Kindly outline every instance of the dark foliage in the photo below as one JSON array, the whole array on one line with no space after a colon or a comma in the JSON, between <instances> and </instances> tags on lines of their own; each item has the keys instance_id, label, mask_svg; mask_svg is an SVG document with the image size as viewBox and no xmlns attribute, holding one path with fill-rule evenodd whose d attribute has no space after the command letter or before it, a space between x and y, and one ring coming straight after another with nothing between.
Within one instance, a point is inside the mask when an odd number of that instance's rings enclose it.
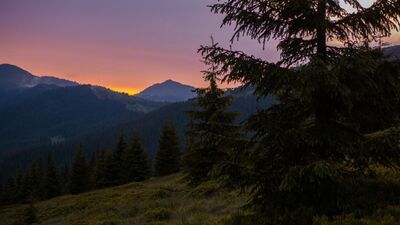
<instances>
[{"instance_id":1,"label":"dark foliage","mask_svg":"<svg viewBox=\"0 0 400 225\"><path fill-rule=\"evenodd\" d=\"M88 164L83 150L81 146L77 152L76 152L74 160L72 164L72 165L69 184L69 190L71 194L77 194L82 193L88 190L89 186L89 183Z\"/></svg>"},{"instance_id":2,"label":"dark foliage","mask_svg":"<svg viewBox=\"0 0 400 225\"><path fill-rule=\"evenodd\" d=\"M25 208L23 215L22 222L23 225L28 225L37 223L38 221L37 213L35 208L32 203L29 206Z\"/></svg>"},{"instance_id":3,"label":"dark foliage","mask_svg":"<svg viewBox=\"0 0 400 225\"><path fill-rule=\"evenodd\" d=\"M163 176L172 174L178 172L180 169L180 157L181 159L180 145L175 126L171 123L167 123L163 127L159 141L159 150L156 157L155 172L157 176Z\"/></svg>"},{"instance_id":4,"label":"dark foliage","mask_svg":"<svg viewBox=\"0 0 400 225\"><path fill-rule=\"evenodd\" d=\"M356 186L366 179L374 175L373 168L377 166L398 170L400 166L400 150L398 144L398 115L400 104L400 70L399 63L385 60L380 50L371 50L366 42L390 35L391 29L398 29L400 12L400 1L392 0L377 0L370 8L364 8L357 0L347 0L346 3L353 7L355 13L350 13L337 1L321 0L299 1L257 1L225 0L211 6L212 12L224 15L223 25L235 24L235 33L233 39L245 36L262 41L278 38L282 59L276 64L240 52L222 49L215 44L209 47L203 47L199 50L207 59L219 65L217 72L226 82L240 82L256 88L255 94L260 97L272 95L278 99L278 104L266 109L260 110L247 121L246 126L253 136L247 145L246 150L233 155L231 162L236 162L236 173L228 174L243 187L252 190L251 204L261 217L267 218L269 224L309 224L315 215L324 215L333 216L355 210L354 199ZM340 46L329 46L331 40L339 41L344 44ZM297 68L288 68L296 63Z\"/></svg>"},{"instance_id":5,"label":"dark foliage","mask_svg":"<svg viewBox=\"0 0 400 225\"><path fill-rule=\"evenodd\" d=\"M124 183L134 182L133 181L137 182L145 180L150 176L150 166L147 155L144 149L139 136L136 132L133 134L129 147L127 147L123 153L122 161L123 175Z\"/></svg>"},{"instance_id":6,"label":"dark foliage","mask_svg":"<svg viewBox=\"0 0 400 225\"><path fill-rule=\"evenodd\" d=\"M217 83L217 74L215 73L216 67L212 62L205 61L206 65L210 66L209 70L204 72L204 79L210 83L208 88L195 89L198 95L194 102L198 110L187 111L191 121L189 124L189 130L187 133L189 142L184 158L185 170L188 174L188 178L192 184L197 185L212 178L217 173L215 169L223 164L227 159L227 155L231 154L236 142L239 137L238 126L234 123L235 119L238 114L233 112L228 112L228 108L234 99L224 91L218 88Z\"/></svg>"},{"instance_id":7,"label":"dark foliage","mask_svg":"<svg viewBox=\"0 0 400 225\"><path fill-rule=\"evenodd\" d=\"M50 156L49 154L46 167L46 172L44 180L44 186L46 200L60 195L61 193L60 181L59 176L59 172L56 166L53 158L51 154Z\"/></svg>"}]
</instances>

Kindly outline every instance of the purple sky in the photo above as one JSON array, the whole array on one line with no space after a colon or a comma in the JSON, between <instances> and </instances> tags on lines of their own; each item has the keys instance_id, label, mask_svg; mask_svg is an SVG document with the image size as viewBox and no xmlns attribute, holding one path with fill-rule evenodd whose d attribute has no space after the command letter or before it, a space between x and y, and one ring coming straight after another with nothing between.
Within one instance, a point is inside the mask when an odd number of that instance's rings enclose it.
<instances>
[{"instance_id":1,"label":"purple sky","mask_svg":"<svg viewBox=\"0 0 400 225\"><path fill-rule=\"evenodd\" d=\"M102 85L118 90L134 92L154 83L168 79L172 79L185 83L198 86L204 85L200 71L204 68L196 51L200 45L210 43L210 36L213 35L215 40L227 46L231 32L230 28L219 29L221 17L210 13L206 5L216 1L210 0L0 0L0 26L2 31L0 37L0 63L9 63L18 65L38 75L52 75L82 82ZM279 57L276 52L274 43L269 43L263 52L261 45L253 41L244 40L232 47L275 61Z\"/></svg>"}]
</instances>

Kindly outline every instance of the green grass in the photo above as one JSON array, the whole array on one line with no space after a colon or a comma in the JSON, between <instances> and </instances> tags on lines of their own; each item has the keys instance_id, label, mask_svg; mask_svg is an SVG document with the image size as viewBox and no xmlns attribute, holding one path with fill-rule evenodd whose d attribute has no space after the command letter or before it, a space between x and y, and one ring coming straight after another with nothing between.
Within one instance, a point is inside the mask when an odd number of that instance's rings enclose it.
<instances>
[{"instance_id":1,"label":"green grass","mask_svg":"<svg viewBox=\"0 0 400 225\"><path fill-rule=\"evenodd\" d=\"M154 178L141 183L132 183L127 185L96 191L74 196L68 195L35 204L39 221L38 224L47 225L148 225L191 225L214 224L218 221L222 220L231 214L238 211L246 202L244 198L240 198L233 192L221 191L217 191L217 185L213 184L206 184L202 187L192 188L186 185L180 174L162 178ZM2 208L0 208L0 225L16 225L21 224L26 205L18 205Z\"/></svg>"},{"instance_id":2,"label":"green grass","mask_svg":"<svg viewBox=\"0 0 400 225\"><path fill-rule=\"evenodd\" d=\"M237 193L224 190L216 182L208 182L194 188L187 185L180 173L169 177L153 178L147 181L139 183L133 183L117 187L95 191L75 196L69 195L34 204L40 225L45 225L252 225L259 224L251 212L240 211L246 203L246 196L239 197ZM400 225L400 207L397 200L393 201L394 205L378 205L381 194L374 192L368 197L362 196L366 204L375 205L379 208L367 215L360 217L352 214L340 216L336 218L316 217L312 225ZM24 225L24 214L27 210L28 205L17 205L0 208L0 225ZM400 182L400 173L385 170L379 175L388 184ZM399 198L388 193L388 197Z\"/></svg>"}]
</instances>

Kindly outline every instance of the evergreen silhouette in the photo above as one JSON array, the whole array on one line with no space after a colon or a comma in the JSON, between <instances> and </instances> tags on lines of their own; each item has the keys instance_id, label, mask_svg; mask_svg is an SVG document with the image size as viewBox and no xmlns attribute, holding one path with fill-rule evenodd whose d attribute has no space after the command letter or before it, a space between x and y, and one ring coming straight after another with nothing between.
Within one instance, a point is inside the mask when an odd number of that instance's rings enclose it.
<instances>
[{"instance_id":1,"label":"evergreen silhouette","mask_svg":"<svg viewBox=\"0 0 400 225\"><path fill-rule=\"evenodd\" d=\"M60 195L61 193L61 189L59 176L59 172L57 168L53 158L52 155L49 155L47 161L45 176L44 181L44 190L46 199L52 198Z\"/></svg>"},{"instance_id":2,"label":"evergreen silhouette","mask_svg":"<svg viewBox=\"0 0 400 225\"><path fill-rule=\"evenodd\" d=\"M25 208L23 213L22 224L27 225L34 224L38 222L39 222L38 219L36 209L33 205L34 204L29 204L29 206Z\"/></svg>"},{"instance_id":3,"label":"evergreen silhouette","mask_svg":"<svg viewBox=\"0 0 400 225\"><path fill-rule=\"evenodd\" d=\"M107 176L107 172L108 166L107 168L108 158L109 156L105 150L101 150L98 156L98 157L94 174L94 179L95 187L98 188L103 188L108 186L110 182L106 179L110 177Z\"/></svg>"},{"instance_id":4,"label":"evergreen silhouette","mask_svg":"<svg viewBox=\"0 0 400 225\"><path fill-rule=\"evenodd\" d=\"M39 163L37 162L33 162L30 167L25 176L26 177L26 181L28 188L28 194L27 198L33 200L38 200L42 198L43 198L43 196L41 188L43 174L39 167Z\"/></svg>"},{"instance_id":5,"label":"evergreen silhouette","mask_svg":"<svg viewBox=\"0 0 400 225\"><path fill-rule=\"evenodd\" d=\"M69 185L69 181L70 173L69 168L66 164L64 167L60 169L60 183L62 188L61 191L62 194L66 194L70 191L68 189Z\"/></svg>"},{"instance_id":6,"label":"evergreen silhouette","mask_svg":"<svg viewBox=\"0 0 400 225\"><path fill-rule=\"evenodd\" d=\"M233 156L238 173L227 173L241 186L252 190L251 203L261 217L267 218L266 224L282 224L293 225L310 224L314 215L324 215L333 216L345 213L357 207L351 197L359 193L351 193L352 188L370 173L376 165L396 169L400 167L398 139L400 135L396 127L400 101L399 63L385 61L379 49L371 49L368 45L368 41L389 36L392 29L399 29L400 1L394 0L377 0L368 8L363 7L358 0L345 0L354 12L350 12L338 1L319 0L301 1L292 1L224 0L211 6L212 12L224 15L223 25L235 24L232 42L244 35L264 43L271 39L277 39L282 58L275 64L238 51L223 49L216 44L201 47L200 51L206 59L215 63L222 80L228 82L241 82L248 86L254 86L256 95L261 98L271 95L277 98L278 103L270 108L260 110L247 121L246 126L253 136L247 143L247 148ZM332 45L332 40L342 43L342 45Z\"/></svg>"},{"instance_id":7,"label":"evergreen silhouette","mask_svg":"<svg viewBox=\"0 0 400 225\"><path fill-rule=\"evenodd\" d=\"M128 145L125 140L125 135L123 130L121 130L121 131L118 142L113 152L111 157L109 159L109 166L108 170L112 173L110 177L111 185L119 185L124 183L124 178L123 163L124 159L123 158L124 153L128 147Z\"/></svg>"},{"instance_id":8,"label":"evergreen silhouette","mask_svg":"<svg viewBox=\"0 0 400 225\"><path fill-rule=\"evenodd\" d=\"M123 154L122 169L123 167L124 179L125 183L135 181L135 182L142 181L148 178L150 174L149 164L147 155L144 149L139 136L137 133L134 133L131 140L129 147L126 148Z\"/></svg>"},{"instance_id":9,"label":"evergreen silhouette","mask_svg":"<svg viewBox=\"0 0 400 225\"><path fill-rule=\"evenodd\" d=\"M157 176L163 176L172 174L178 172L180 169L180 160L181 154L179 141L175 127L172 123L166 123L162 129L159 141L159 149L156 156L155 172Z\"/></svg>"},{"instance_id":10,"label":"evergreen silhouette","mask_svg":"<svg viewBox=\"0 0 400 225\"><path fill-rule=\"evenodd\" d=\"M70 174L69 189L70 193L73 194L77 194L82 193L88 190L89 186L89 177L88 164L83 150L81 146L76 153L75 155Z\"/></svg>"},{"instance_id":11,"label":"evergreen silhouette","mask_svg":"<svg viewBox=\"0 0 400 225\"><path fill-rule=\"evenodd\" d=\"M188 134L188 148L185 154L185 169L192 184L198 184L211 178L212 171L216 169L217 164L221 165L224 163L227 154L232 154L233 144L238 137L238 127L233 123L238 113L228 112L228 108L233 100L231 96L227 96L225 91L218 88L217 81L216 66L211 62L205 61L206 65L210 66L209 70L204 72L206 81L210 83L208 88L200 88L196 90L198 96L195 101L195 105L200 109L187 112L192 121L190 124Z\"/></svg>"}]
</instances>

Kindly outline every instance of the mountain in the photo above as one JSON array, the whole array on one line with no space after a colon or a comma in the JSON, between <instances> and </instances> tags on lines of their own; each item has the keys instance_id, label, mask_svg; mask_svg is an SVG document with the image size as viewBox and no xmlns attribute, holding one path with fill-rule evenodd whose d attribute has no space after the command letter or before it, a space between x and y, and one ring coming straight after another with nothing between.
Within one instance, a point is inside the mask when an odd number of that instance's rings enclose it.
<instances>
[{"instance_id":1,"label":"mountain","mask_svg":"<svg viewBox=\"0 0 400 225\"><path fill-rule=\"evenodd\" d=\"M178 82L171 80L167 80L167 81L160 83L155 84L147 88L135 96L137 96L149 100L153 101L162 102L178 102L185 101L189 99L193 98L197 95L193 91L195 88L191 86L182 84Z\"/></svg>"},{"instance_id":2,"label":"mountain","mask_svg":"<svg viewBox=\"0 0 400 225\"><path fill-rule=\"evenodd\" d=\"M50 144L61 141L67 141L75 137L112 124L117 124L137 118L164 105L164 103L154 102L137 97L115 92L103 87L88 85L81 85L74 82L53 77L38 77L14 65L2 64L0 69L0 157L18 152L23 149Z\"/></svg>"},{"instance_id":3,"label":"mountain","mask_svg":"<svg viewBox=\"0 0 400 225\"><path fill-rule=\"evenodd\" d=\"M67 87L80 85L75 82L48 76L41 77L35 76L25 70L14 65L8 64L0 64L0 88L4 90L16 89L19 88L29 88L34 87L38 85L53 85L61 87Z\"/></svg>"},{"instance_id":4,"label":"mountain","mask_svg":"<svg viewBox=\"0 0 400 225\"><path fill-rule=\"evenodd\" d=\"M400 45L398 45L394 46L388 47L384 49L384 52L392 58L395 59L400 59Z\"/></svg>"}]
</instances>

